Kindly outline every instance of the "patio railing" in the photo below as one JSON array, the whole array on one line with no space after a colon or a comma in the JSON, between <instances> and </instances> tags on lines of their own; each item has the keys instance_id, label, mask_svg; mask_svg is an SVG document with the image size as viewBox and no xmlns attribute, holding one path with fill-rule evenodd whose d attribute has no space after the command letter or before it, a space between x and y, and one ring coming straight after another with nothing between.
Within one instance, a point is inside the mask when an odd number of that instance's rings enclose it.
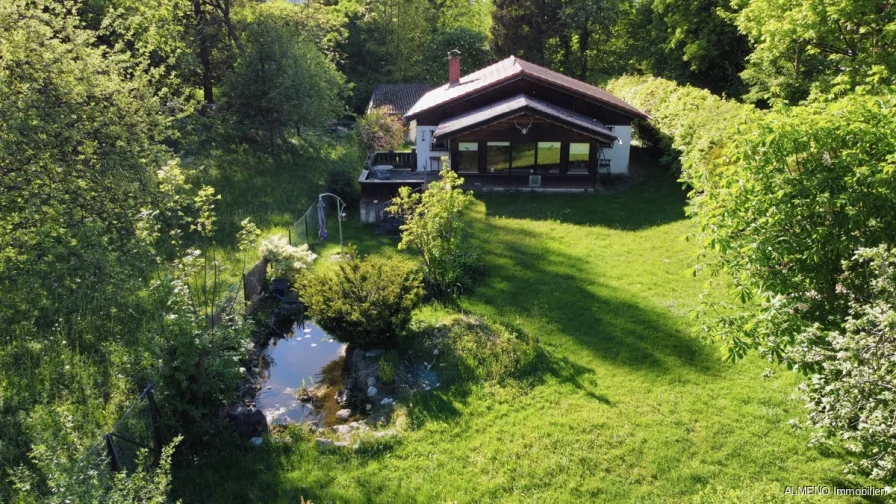
<instances>
[{"instance_id":1,"label":"patio railing","mask_svg":"<svg viewBox=\"0 0 896 504\"><path fill-rule=\"evenodd\" d=\"M417 166L417 153L412 151L377 151L369 153L365 165L365 169L371 169L371 167L378 165L389 165L396 169L409 169L416 172Z\"/></svg>"}]
</instances>

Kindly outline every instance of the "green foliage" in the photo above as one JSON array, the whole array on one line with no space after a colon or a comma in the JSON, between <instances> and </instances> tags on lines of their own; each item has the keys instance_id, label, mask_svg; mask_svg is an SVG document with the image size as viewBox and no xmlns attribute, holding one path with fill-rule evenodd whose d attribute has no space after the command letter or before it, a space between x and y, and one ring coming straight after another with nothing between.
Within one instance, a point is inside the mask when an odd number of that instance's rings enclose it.
<instances>
[{"instance_id":1,"label":"green foliage","mask_svg":"<svg viewBox=\"0 0 896 504\"><path fill-rule=\"evenodd\" d=\"M393 200L393 204L387 211L400 215L406 220L401 227L402 238L398 249L413 249L423 262L426 287L433 297L451 298L470 288L479 272L478 255L468 238L464 212L474 200L472 192L461 189L464 180L451 170L443 170L439 181L433 182L421 193L402 186L399 190L399 195Z\"/></svg>"},{"instance_id":2,"label":"green foliage","mask_svg":"<svg viewBox=\"0 0 896 504\"><path fill-rule=\"evenodd\" d=\"M647 77L624 76L610 81L606 86L608 90L651 116L650 122L639 122L635 124L637 132L642 140L662 149L664 163L677 168L679 163L686 167L708 167L720 154L720 146L729 141L738 124L759 119L760 114L754 107L723 99L705 90L689 86L680 86L669 80Z\"/></svg>"},{"instance_id":3,"label":"green foliage","mask_svg":"<svg viewBox=\"0 0 896 504\"><path fill-rule=\"evenodd\" d=\"M434 359L446 363L447 369L440 367L447 381L456 380L469 383L515 381L533 377L538 368L538 349L534 338L511 330L499 324L472 318L456 317L443 327L436 328L438 345L442 348Z\"/></svg>"},{"instance_id":4,"label":"green foliage","mask_svg":"<svg viewBox=\"0 0 896 504\"><path fill-rule=\"evenodd\" d=\"M733 3L739 10L734 19L738 28L749 37L754 46L744 77L752 87L748 99L793 102L804 98L811 92L821 97L833 92L841 96L856 89L862 90L892 83L896 70L896 13L887 2L876 0L827 0L816 2L789 2L777 0L744 0Z\"/></svg>"},{"instance_id":5,"label":"green foliage","mask_svg":"<svg viewBox=\"0 0 896 504\"><path fill-rule=\"evenodd\" d=\"M423 61L424 75L428 83L435 86L445 84L448 80L448 52L457 49L461 54L461 73L464 75L485 67L493 61L487 33L463 26L454 27L441 29L434 34L425 48Z\"/></svg>"},{"instance_id":6,"label":"green foliage","mask_svg":"<svg viewBox=\"0 0 896 504\"><path fill-rule=\"evenodd\" d=\"M559 13L561 6L558 0L539 1L533 0L495 0L493 12L492 36L495 54L499 59L514 55L537 64L545 64L545 48L552 37L559 32Z\"/></svg>"},{"instance_id":7,"label":"green foliage","mask_svg":"<svg viewBox=\"0 0 896 504\"><path fill-rule=\"evenodd\" d=\"M627 61L623 61L623 45L619 43L619 31L626 13L630 8L628 3L617 0L568 0L561 3L558 19L560 24L553 39L547 44L547 59L553 68L565 74L587 81L601 75L614 75L631 70Z\"/></svg>"},{"instance_id":8,"label":"green foliage","mask_svg":"<svg viewBox=\"0 0 896 504\"><path fill-rule=\"evenodd\" d=\"M264 240L261 244L260 249L261 256L268 260L268 265L274 278L281 277L288 279L291 283L295 283L301 273L307 270L317 256L311 251L306 243L298 247L290 245L285 235L276 235Z\"/></svg>"},{"instance_id":9,"label":"green foliage","mask_svg":"<svg viewBox=\"0 0 896 504\"><path fill-rule=\"evenodd\" d=\"M268 8L244 11L245 18L241 19L242 39L246 50L237 61L234 69L228 76L222 89L227 107L235 122L245 129L266 132L273 147L288 132L300 133L303 127L322 127L341 111L341 103L345 80L332 63L302 32L301 27L278 15L281 11Z\"/></svg>"},{"instance_id":10,"label":"green foliage","mask_svg":"<svg viewBox=\"0 0 896 504\"><path fill-rule=\"evenodd\" d=\"M473 31L488 36L491 26L493 5L490 0L440 0L436 5L438 12L438 20L437 25L440 30L451 31L455 28L460 28Z\"/></svg>"},{"instance_id":11,"label":"green foliage","mask_svg":"<svg viewBox=\"0 0 896 504\"><path fill-rule=\"evenodd\" d=\"M738 31L731 20L732 10L731 3L723 0L702 1L696 0L675 1L663 0L650 0L636 3L633 10L622 21L622 35L631 63L629 68L622 68L621 72L633 72L632 64L645 73L709 89L715 93L739 96L745 90L739 74L743 71L750 49L746 37Z\"/></svg>"},{"instance_id":12,"label":"green foliage","mask_svg":"<svg viewBox=\"0 0 896 504\"><path fill-rule=\"evenodd\" d=\"M360 186L358 182L358 174L356 170L351 170L336 168L328 171L326 177L325 186L325 190L340 197L348 206L359 202L361 197L360 190Z\"/></svg>"},{"instance_id":13,"label":"green foliage","mask_svg":"<svg viewBox=\"0 0 896 504\"><path fill-rule=\"evenodd\" d=\"M404 144L404 127L399 118L390 114L386 108L382 107L370 111L359 119L356 126L360 143L362 150L367 152L393 150L399 149Z\"/></svg>"},{"instance_id":14,"label":"green foliage","mask_svg":"<svg viewBox=\"0 0 896 504\"><path fill-rule=\"evenodd\" d=\"M420 305L423 293L420 276L413 265L401 259L372 256L365 258L358 257L356 249L350 248L332 271L325 271L312 275L305 284L303 290L303 300L309 305L309 315L329 334L339 341L365 348L383 347L392 348L399 345L409 326L413 310Z\"/></svg>"},{"instance_id":15,"label":"green foliage","mask_svg":"<svg viewBox=\"0 0 896 504\"><path fill-rule=\"evenodd\" d=\"M99 502L111 504L128 504L138 502L148 504L167 504L174 501L169 499L172 478L171 463L175 448L183 438L177 437L164 447L157 466L150 464L147 449L141 449L138 454L138 462L135 470L112 473L107 468L99 469L83 468L79 470L66 466L66 463L73 465L71 460L64 462L53 450L43 446L32 456L45 473L50 474L50 486L45 499L38 500L36 495L29 493L35 483L34 474L22 467L13 473L11 480L13 487L22 492L20 502L44 502L48 503Z\"/></svg>"},{"instance_id":16,"label":"green foliage","mask_svg":"<svg viewBox=\"0 0 896 504\"><path fill-rule=\"evenodd\" d=\"M795 349L795 360L812 371L811 378L799 388L809 410L808 425L820 431L817 441L841 445L861 458L850 468L885 482L896 482L896 427L891 419L896 403L896 307L896 251L886 245L871 249L859 249L853 258L844 264L839 289L847 300L848 314L842 327L827 331L819 324L811 326L799 336Z\"/></svg>"},{"instance_id":17,"label":"green foliage","mask_svg":"<svg viewBox=\"0 0 896 504\"><path fill-rule=\"evenodd\" d=\"M838 327L845 318L847 306L837 288L844 261L850 259L858 249L896 242L896 157L896 142L891 133L896 123L892 97L876 98L854 96L827 104L783 109L765 115L742 126L713 166L688 165L683 175L694 187L691 212L700 227L704 248L714 253L706 257L710 270L730 274L734 280L735 296L742 301L756 300L745 313L720 318L719 334L730 343L733 357L740 357L749 348L757 348L787 362L785 351L801 328L817 323L827 328Z\"/></svg>"},{"instance_id":18,"label":"green foliage","mask_svg":"<svg viewBox=\"0 0 896 504\"><path fill-rule=\"evenodd\" d=\"M388 351L381 355L377 362L379 379L386 384L393 384L395 379L397 368L399 364L398 355L393 349L392 351Z\"/></svg>"},{"instance_id":19,"label":"green foliage","mask_svg":"<svg viewBox=\"0 0 896 504\"><path fill-rule=\"evenodd\" d=\"M435 26L437 15L427 0L361 0L348 16L348 35L339 48L344 57L344 63L339 67L354 86L352 109L359 113L365 110L374 87L377 83L394 82L416 82L423 81L421 48L425 47Z\"/></svg>"}]
</instances>

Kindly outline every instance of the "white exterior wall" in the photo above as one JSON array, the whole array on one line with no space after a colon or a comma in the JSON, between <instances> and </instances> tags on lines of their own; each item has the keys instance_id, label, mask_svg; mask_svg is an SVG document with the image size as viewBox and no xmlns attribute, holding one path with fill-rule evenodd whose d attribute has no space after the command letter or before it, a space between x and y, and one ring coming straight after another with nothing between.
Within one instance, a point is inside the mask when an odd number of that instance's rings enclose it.
<instances>
[{"instance_id":1,"label":"white exterior wall","mask_svg":"<svg viewBox=\"0 0 896 504\"><path fill-rule=\"evenodd\" d=\"M604 148L602 151L603 158L610 160L610 173L616 175L627 175L629 172L629 161L631 141L632 129L631 125L613 125L613 133L620 139L610 148Z\"/></svg>"},{"instance_id":2,"label":"white exterior wall","mask_svg":"<svg viewBox=\"0 0 896 504\"><path fill-rule=\"evenodd\" d=\"M416 131L417 167L418 171L427 171L434 170L430 162L430 157L434 156L447 157L449 153L446 151L431 151L432 139L433 134L437 127L435 126L421 126L417 125Z\"/></svg>"},{"instance_id":3,"label":"white exterior wall","mask_svg":"<svg viewBox=\"0 0 896 504\"><path fill-rule=\"evenodd\" d=\"M409 125L407 130L405 134L406 141L409 143L415 143L417 134L417 123L414 119Z\"/></svg>"}]
</instances>

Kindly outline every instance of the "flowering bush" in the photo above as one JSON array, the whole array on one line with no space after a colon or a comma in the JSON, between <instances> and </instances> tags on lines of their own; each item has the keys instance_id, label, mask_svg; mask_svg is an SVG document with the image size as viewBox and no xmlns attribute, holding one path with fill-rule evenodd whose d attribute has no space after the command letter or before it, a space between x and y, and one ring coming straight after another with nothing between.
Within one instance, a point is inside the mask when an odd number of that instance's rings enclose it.
<instances>
[{"instance_id":1,"label":"flowering bush","mask_svg":"<svg viewBox=\"0 0 896 504\"><path fill-rule=\"evenodd\" d=\"M404 141L404 128L399 119L391 115L383 108L377 108L368 113L358 121L357 126L359 139L362 146L367 152L399 149Z\"/></svg>"},{"instance_id":2,"label":"flowering bush","mask_svg":"<svg viewBox=\"0 0 896 504\"><path fill-rule=\"evenodd\" d=\"M890 483L896 479L896 425L893 421L893 412L896 407L896 251L883 246L870 249L860 249L852 260L846 262L838 289L849 301L849 315L841 329L826 331L817 324L798 337L795 360L811 372L810 379L800 387L809 410L808 424L818 430L817 442L837 441L861 458L850 468Z\"/></svg>"},{"instance_id":3,"label":"flowering bush","mask_svg":"<svg viewBox=\"0 0 896 504\"><path fill-rule=\"evenodd\" d=\"M308 268L317 256L308 248L307 244L297 247L290 245L285 237L278 235L264 240L261 244L260 249L261 255L268 260L273 277L283 277L294 283L300 273Z\"/></svg>"}]
</instances>

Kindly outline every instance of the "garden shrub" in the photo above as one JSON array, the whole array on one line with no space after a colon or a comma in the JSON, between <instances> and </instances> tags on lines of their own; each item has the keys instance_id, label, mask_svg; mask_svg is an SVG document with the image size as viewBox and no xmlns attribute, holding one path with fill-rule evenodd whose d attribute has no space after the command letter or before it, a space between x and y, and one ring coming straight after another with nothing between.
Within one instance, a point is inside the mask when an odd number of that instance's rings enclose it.
<instances>
[{"instance_id":1,"label":"garden shrub","mask_svg":"<svg viewBox=\"0 0 896 504\"><path fill-rule=\"evenodd\" d=\"M333 169L327 172L326 181L326 192L334 194L338 196L347 204L355 203L360 201L360 187L357 180L358 176L356 172L343 169Z\"/></svg>"},{"instance_id":2,"label":"garden shrub","mask_svg":"<svg viewBox=\"0 0 896 504\"><path fill-rule=\"evenodd\" d=\"M358 135L361 146L367 152L393 150L399 149L404 144L404 127L399 118L388 113L387 109L380 107L369 112L358 120L357 127Z\"/></svg>"},{"instance_id":3,"label":"garden shrub","mask_svg":"<svg viewBox=\"0 0 896 504\"><path fill-rule=\"evenodd\" d=\"M476 278L482 274L482 268L477 252L470 241L467 230L469 226L465 219L465 211L474 200L472 193L461 189L464 180L451 170L443 170L439 181L432 182L425 192L415 192L403 186L388 211L403 216L405 223L401 226L402 236L399 249L411 248L416 251L422 261L426 288L431 296L438 298L451 298L471 288Z\"/></svg>"},{"instance_id":4,"label":"garden shrub","mask_svg":"<svg viewBox=\"0 0 896 504\"><path fill-rule=\"evenodd\" d=\"M441 348L437 357L447 364L448 369L440 372L450 381L452 373L458 379L467 382L479 382L486 381L503 382L528 378L534 373L537 367L538 352L535 340L529 336L509 329L499 324L466 317L457 317L436 330L435 344Z\"/></svg>"},{"instance_id":5,"label":"garden shrub","mask_svg":"<svg viewBox=\"0 0 896 504\"><path fill-rule=\"evenodd\" d=\"M286 237L277 235L264 240L261 244L260 249L261 254L268 262L273 278L283 277L294 284L300 274L308 268L317 256L309 248L306 243L298 247L290 245Z\"/></svg>"},{"instance_id":6,"label":"garden shrub","mask_svg":"<svg viewBox=\"0 0 896 504\"><path fill-rule=\"evenodd\" d=\"M358 257L355 249L350 247L342 260L332 269L311 276L303 287L303 299L309 307L309 313L325 331L339 341L365 348L392 348L398 345L407 331L414 309L420 305L423 293L421 276L413 264L399 258L385 258L373 256L365 258Z\"/></svg>"}]
</instances>

